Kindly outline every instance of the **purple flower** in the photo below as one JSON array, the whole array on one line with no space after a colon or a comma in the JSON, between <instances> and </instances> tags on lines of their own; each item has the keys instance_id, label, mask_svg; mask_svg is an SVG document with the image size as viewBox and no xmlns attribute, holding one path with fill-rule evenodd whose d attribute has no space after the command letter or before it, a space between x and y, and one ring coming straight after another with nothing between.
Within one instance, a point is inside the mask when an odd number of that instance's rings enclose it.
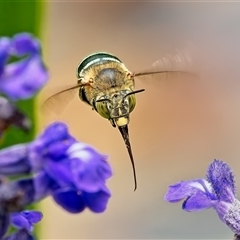
<instances>
[{"instance_id":1,"label":"purple flower","mask_svg":"<svg viewBox=\"0 0 240 240\"><path fill-rule=\"evenodd\" d=\"M83 211L86 207L95 212L103 212L106 208L109 199L111 195L106 186L106 180L112 176L111 168L106 160L106 156L101 154L89 145L78 141L69 134L67 126L59 122L55 122L47 127L40 136L36 138L33 142L26 144L21 144L10 147L0 151L0 173L7 176L30 173L34 173L33 178L16 181L14 186L24 192L24 186L27 185L29 194L25 194L24 202L22 205L43 199L48 195L52 195L55 201L66 210L73 213L77 213Z\"/></svg>"},{"instance_id":2,"label":"purple flower","mask_svg":"<svg viewBox=\"0 0 240 240\"><path fill-rule=\"evenodd\" d=\"M76 189L75 188L71 189L65 189L67 190L60 189L56 191L53 192L53 197L55 201L56 202L62 207L66 210L71 213L77 213L82 212L85 208L89 208L92 211L96 213L100 213L105 211L107 206L108 201L111 195L109 190L108 190L106 186L105 189L102 189L98 191L89 193L90 192L82 191L76 191Z\"/></svg>"},{"instance_id":3,"label":"purple flower","mask_svg":"<svg viewBox=\"0 0 240 240\"><path fill-rule=\"evenodd\" d=\"M15 105L16 104L11 103L7 98L0 96L0 135L11 125L13 125L21 129L26 132L27 132L30 130L31 126L31 120L21 112L18 109Z\"/></svg>"},{"instance_id":4,"label":"purple flower","mask_svg":"<svg viewBox=\"0 0 240 240\"><path fill-rule=\"evenodd\" d=\"M41 56L41 51L40 42L36 39L30 34L26 33L22 33L14 36L12 39L5 37L0 38L0 92L4 94L9 98L13 100L28 99L35 95L45 84L48 78L48 74L43 64ZM11 56L19 57L23 59L17 61L13 63L7 63Z\"/></svg>"},{"instance_id":5,"label":"purple flower","mask_svg":"<svg viewBox=\"0 0 240 240\"><path fill-rule=\"evenodd\" d=\"M1 209L0 216L0 239L2 239L2 238L6 233L8 229L10 221L10 218L8 212L2 211Z\"/></svg>"},{"instance_id":6,"label":"purple flower","mask_svg":"<svg viewBox=\"0 0 240 240\"><path fill-rule=\"evenodd\" d=\"M13 212L20 211L25 207L30 204L36 201L37 197L35 197L40 195L40 194L35 187L35 186L38 181L38 179L30 178L25 178L21 179L12 181L4 182L0 185L0 213L3 212Z\"/></svg>"},{"instance_id":7,"label":"purple flower","mask_svg":"<svg viewBox=\"0 0 240 240\"><path fill-rule=\"evenodd\" d=\"M34 240L34 237L31 232L33 229L33 225L37 224L42 218L42 213L38 211L24 211L20 212L12 213L10 217L11 221L11 223L14 227L18 229L17 231L10 235L4 238L4 240L21 240L19 239L28 240Z\"/></svg>"},{"instance_id":8,"label":"purple flower","mask_svg":"<svg viewBox=\"0 0 240 240\"><path fill-rule=\"evenodd\" d=\"M16 232L8 236L3 238L3 240L35 240L34 236L31 234L25 229L21 229Z\"/></svg>"},{"instance_id":9,"label":"purple flower","mask_svg":"<svg viewBox=\"0 0 240 240\"><path fill-rule=\"evenodd\" d=\"M232 170L227 164L219 160L215 160L209 165L206 176L206 179L198 179L186 181L182 181L169 186L168 191L165 196L165 200L174 203L179 201L184 200L183 204L182 206L183 210L191 212L196 211L200 211L206 209L211 208L215 209L219 217L232 231L238 235L240 235L240 202L236 198L236 187Z\"/></svg>"},{"instance_id":10,"label":"purple flower","mask_svg":"<svg viewBox=\"0 0 240 240\"><path fill-rule=\"evenodd\" d=\"M43 216L41 212L37 211L30 211L26 210L19 213L17 212L11 214L11 224L16 228L21 229L25 229L29 232L31 232L33 229L33 225L34 225L41 221L41 220Z\"/></svg>"},{"instance_id":11,"label":"purple flower","mask_svg":"<svg viewBox=\"0 0 240 240\"><path fill-rule=\"evenodd\" d=\"M40 221L42 217L41 213L33 211L25 211L18 213L20 211L29 204L33 202L34 197L34 189L32 186L33 182L32 179L23 179L25 180L20 180L3 183L0 185L0 240L5 235L9 227L10 222L19 229L25 229L24 231L19 231L21 235L26 229L26 234L25 232L24 235L29 235L27 232L30 232L32 229L32 225ZM16 235L11 235L12 237Z\"/></svg>"}]
</instances>

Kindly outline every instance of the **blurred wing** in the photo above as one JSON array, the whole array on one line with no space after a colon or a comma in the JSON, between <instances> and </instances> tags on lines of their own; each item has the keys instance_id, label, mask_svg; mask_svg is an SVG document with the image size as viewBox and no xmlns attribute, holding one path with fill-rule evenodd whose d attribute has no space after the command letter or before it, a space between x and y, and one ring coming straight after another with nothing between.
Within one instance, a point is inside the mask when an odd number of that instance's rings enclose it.
<instances>
[{"instance_id":1,"label":"blurred wing","mask_svg":"<svg viewBox=\"0 0 240 240\"><path fill-rule=\"evenodd\" d=\"M145 71L147 72L143 72L135 73L134 75L135 79L139 79L144 84L153 84L155 85L161 81L165 80L178 79L183 79L196 78L197 76L197 74L192 72L176 71Z\"/></svg>"},{"instance_id":2,"label":"blurred wing","mask_svg":"<svg viewBox=\"0 0 240 240\"><path fill-rule=\"evenodd\" d=\"M65 108L70 101L73 100L80 87L79 85L75 85L75 86L65 89L51 96L44 102L43 107L43 111L45 112L50 110L51 111L57 114L60 114Z\"/></svg>"},{"instance_id":3,"label":"blurred wing","mask_svg":"<svg viewBox=\"0 0 240 240\"><path fill-rule=\"evenodd\" d=\"M151 83L155 84L156 79L158 83L160 79L161 80L178 79L198 77L197 76L196 72L193 68L193 62L188 49L186 49L179 51L178 49L175 54L171 55L166 55L163 57L154 62L150 68L145 71L137 72L134 75L134 77L138 78L144 83Z\"/></svg>"}]
</instances>

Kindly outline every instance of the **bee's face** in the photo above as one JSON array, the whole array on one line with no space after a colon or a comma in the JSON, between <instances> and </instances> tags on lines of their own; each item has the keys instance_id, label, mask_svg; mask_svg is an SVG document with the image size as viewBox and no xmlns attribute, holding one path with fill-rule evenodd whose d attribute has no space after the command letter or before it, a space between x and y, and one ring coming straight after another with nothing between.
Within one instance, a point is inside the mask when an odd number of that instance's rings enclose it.
<instances>
[{"instance_id":1,"label":"bee's face","mask_svg":"<svg viewBox=\"0 0 240 240\"><path fill-rule=\"evenodd\" d=\"M121 91L114 92L108 95L101 96L101 97L96 99L95 104L96 109L99 114L103 117L108 119L112 119L116 121L117 124L120 118L124 117L127 119L129 115L133 110L136 104L136 99L134 94L128 95L132 92L129 90L119 90ZM126 124L129 122L127 120Z\"/></svg>"}]
</instances>

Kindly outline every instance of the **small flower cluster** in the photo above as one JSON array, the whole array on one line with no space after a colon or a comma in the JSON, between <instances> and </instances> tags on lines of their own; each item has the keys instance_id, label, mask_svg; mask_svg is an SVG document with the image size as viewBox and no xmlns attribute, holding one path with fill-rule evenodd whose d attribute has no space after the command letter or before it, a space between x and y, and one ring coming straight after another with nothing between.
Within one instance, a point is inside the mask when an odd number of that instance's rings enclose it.
<instances>
[{"instance_id":1,"label":"small flower cluster","mask_svg":"<svg viewBox=\"0 0 240 240\"><path fill-rule=\"evenodd\" d=\"M106 180L111 177L112 173L111 169L106 160L106 156L99 153L91 146L78 141L69 134L67 127L64 123L56 122L47 127L40 136L30 143L24 144L20 144L6 148L0 152L0 175L9 176L34 173L34 177L21 179L14 182L14 189L19 189L22 193L21 201L27 204L41 200L47 196L51 195L56 202L66 210L72 213L78 213L82 211L87 207L95 212L102 212L105 210L110 194L106 186Z\"/></svg>"},{"instance_id":2,"label":"small flower cluster","mask_svg":"<svg viewBox=\"0 0 240 240\"><path fill-rule=\"evenodd\" d=\"M66 124L59 122L54 122L45 128L43 132L31 142L19 144L0 150L0 239L16 240L18 239L27 240L34 239L32 232L34 224L38 223L42 218L42 213L38 211L31 211L27 210L28 206L45 198L50 195L57 204L70 213L81 213L86 207L97 214L105 211L109 199L111 195L109 190L106 185L106 181L112 176L112 171L107 161L107 156L101 154L91 146L76 140L69 132ZM42 61L40 42L27 32L15 35L12 39L6 37L0 38L0 92L3 96L0 97L0 133L2 134L9 126L14 125L25 131L29 130L31 126L31 122L29 118L17 108L13 101L31 98L44 86L48 79L48 73ZM18 230L9 235L7 232L10 224ZM13 56L21 59L9 64L9 60Z\"/></svg>"}]
</instances>

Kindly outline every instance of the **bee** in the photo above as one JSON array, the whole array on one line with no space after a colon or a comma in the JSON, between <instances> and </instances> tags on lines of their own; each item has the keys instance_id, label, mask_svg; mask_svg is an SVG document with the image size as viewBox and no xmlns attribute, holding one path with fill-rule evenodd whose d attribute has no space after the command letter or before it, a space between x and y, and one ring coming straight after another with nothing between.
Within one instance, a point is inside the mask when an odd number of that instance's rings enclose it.
<instances>
[{"instance_id":1,"label":"bee","mask_svg":"<svg viewBox=\"0 0 240 240\"><path fill-rule=\"evenodd\" d=\"M159 74L163 73L178 72L176 71L153 71L134 73L130 72L119 58L109 53L103 52L97 52L88 56L81 61L77 68L76 75L78 80L76 85L54 94L45 101L44 106L50 106L53 102L52 100L59 97L65 101L68 97L72 97L73 93L76 89L79 91L79 98L88 105L101 116L109 121L112 126L118 128L125 143L131 162L133 171L134 183L134 192L137 188L137 182L135 166L129 136L128 126L130 119L130 114L134 109L136 105L136 97L135 95L144 91L144 89L135 90L135 77L140 77L146 75Z\"/></svg>"}]
</instances>

